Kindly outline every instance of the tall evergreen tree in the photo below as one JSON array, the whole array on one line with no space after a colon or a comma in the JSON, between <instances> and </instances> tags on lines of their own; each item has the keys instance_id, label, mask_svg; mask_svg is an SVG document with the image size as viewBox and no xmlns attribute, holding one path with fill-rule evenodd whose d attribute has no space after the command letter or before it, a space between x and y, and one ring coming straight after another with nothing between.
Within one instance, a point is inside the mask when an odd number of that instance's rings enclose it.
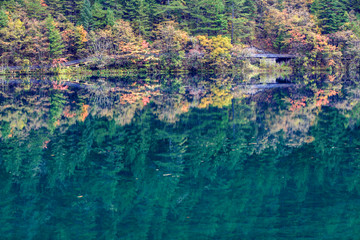
<instances>
[{"instance_id":1,"label":"tall evergreen tree","mask_svg":"<svg viewBox=\"0 0 360 240\"><path fill-rule=\"evenodd\" d=\"M97 29L102 28L106 26L106 12L107 11L103 10L103 6L97 1L96 0L92 7L91 12L93 19L93 25L95 29Z\"/></svg>"},{"instance_id":2,"label":"tall evergreen tree","mask_svg":"<svg viewBox=\"0 0 360 240\"><path fill-rule=\"evenodd\" d=\"M78 21L80 13L80 11L82 8L83 4L83 0L62 0L62 5L63 11L65 15L71 22L75 23Z\"/></svg>"},{"instance_id":3,"label":"tall evergreen tree","mask_svg":"<svg viewBox=\"0 0 360 240\"><path fill-rule=\"evenodd\" d=\"M108 9L106 13L106 25L111 26L113 26L115 24L115 20L114 11L110 9Z\"/></svg>"},{"instance_id":4,"label":"tall evergreen tree","mask_svg":"<svg viewBox=\"0 0 360 240\"><path fill-rule=\"evenodd\" d=\"M45 3L44 5L40 0L32 0L28 1L24 1L25 9L27 13L29 18L35 18L40 19L42 20L46 18L47 11L47 7Z\"/></svg>"},{"instance_id":5,"label":"tall evergreen tree","mask_svg":"<svg viewBox=\"0 0 360 240\"><path fill-rule=\"evenodd\" d=\"M62 38L59 31L55 26L54 20L53 19L51 15L49 15L46 20L47 28L48 31L49 47L50 58L53 59L60 57L62 55L64 46L62 40Z\"/></svg>"},{"instance_id":6,"label":"tall evergreen tree","mask_svg":"<svg viewBox=\"0 0 360 240\"><path fill-rule=\"evenodd\" d=\"M319 20L319 22L320 26L325 34L332 33L338 31L343 23L347 21L347 18L345 13L343 4L337 0L319 0L319 9L317 13L316 14Z\"/></svg>"},{"instance_id":7,"label":"tall evergreen tree","mask_svg":"<svg viewBox=\"0 0 360 240\"><path fill-rule=\"evenodd\" d=\"M8 16L3 8L2 10L1 8L0 13L0 28L6 27L8 24Z\"/></svg>"},{"instance_id":8,"label":"tall evergreen tree","mask_svg":"<svg viewBox=\"0 0 360 240\"><path fill-rule=\"evenodd\" d=\"M91 30L91 29L93 25L93 18L91 8L91 4L89 0L84 0L84 1L81 8L80 14L80 18L79 25L82 25L87 31Z\"/></svg>"},{"instance_id":9,"label":"tall evergreen tree","mask_svg":"<svg viewBox=\"0 0 360 240\"><path fill-rule=\"evenodd\" d=\"M145 0L128 0L130 1L126 1L124 16L125 19L131 21L132 25L134 28L135 32L136 32L140 35L148 35L148 34L151 29L149 18L150 12L149 3Z\"/></svg>"},{"instance_id":10,"label":"tall evergreen tree","mask_svg":"<svg viewBox=\"0 0 360 240\"><path fill-rule=\"evenodd\" d=\"M123 15L123 4L121 4L121 1L117 0L99 0L99 2L103 5L106 10L112 10L115 17L116 18L121 18Z\"/></svg>"},{"instance_id":11,"label":"tall evergreen tree","mask_svg":"<svg viewBox=\"0 0 360 240\"><path fill-rule=\"evenodd\" d=\"M191 27L191 31L195 34L207 34L211 36L222 34L226 34L227 24L227 18L225 14L225 5L223 1L219 0L200 0L190 1L187 2L189 10L190 18L189 23Z\"/></svg>"},{"instance_id":12,"label":"tall evergreen tree","mask_svg":"<svg viewBox=\"0 0 360 240\"><path fill-rule=\"evenodd\" d=\"M250 22L250 18L251 18L248 8L245 4L246 0L231 0L227 2L227 8L229 12L231 12L230 18L231 30L231 39L232 43L236 43L238 40L246 38L251 37L253 33L252 28L253 30L253 27Z\"/></svg>"},{"instance_id":13,"label":"tall evergreen tree","mask_svg":"<svg viewBox=\"0 0 360 240\"><path fill-rule=\"evenodd\" d=\"M165 4L158 4L155 15L164 19L173 20L178 21L181 25L183 17L188 13L188 8L185 1L179 0L167 0Z\"/></svg>"}]
</instances>

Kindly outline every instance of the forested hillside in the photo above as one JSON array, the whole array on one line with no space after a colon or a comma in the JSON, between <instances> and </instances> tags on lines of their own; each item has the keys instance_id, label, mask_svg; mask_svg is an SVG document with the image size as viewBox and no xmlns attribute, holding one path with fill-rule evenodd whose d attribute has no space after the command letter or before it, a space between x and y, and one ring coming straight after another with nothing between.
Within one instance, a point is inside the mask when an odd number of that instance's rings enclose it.
<instances>
[{"instance_id":1,"label":"forested hillside","mask_svg":"<svg viewBox=\"0 0 360 240\"><path fill-rule=\"evenodd\" d=\"M306 68L323 67L339 67L345 65L357 66L360 27L359 23L360 1L354 0L144 0L0 0L0 66L44 64L55 63L95 56L99 59L98 67L113 65L124 67L155 66L160 69L169 68L189 69L208 68L222 69L239 63L247 53L246 48L252 46L272 53L291 53L301 57L295 64Z\"/></svg>"}]
</instances>

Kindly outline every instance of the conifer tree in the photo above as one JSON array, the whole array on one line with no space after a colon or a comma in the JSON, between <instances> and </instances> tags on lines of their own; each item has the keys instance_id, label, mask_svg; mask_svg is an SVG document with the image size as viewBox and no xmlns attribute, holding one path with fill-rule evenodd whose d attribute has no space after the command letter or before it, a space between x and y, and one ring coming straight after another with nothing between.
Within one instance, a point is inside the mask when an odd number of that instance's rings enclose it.
<instances>
[{"instance_id":1,"label":"conifer tree","mask_svg":"<svg viewBox=\"0 0 360 240\"><path fill-rule=\"evenodd\" d=\"M103 28L106 24L106 12L107 11L103 10L103 6L97 1L96 0L92 7L91 12L93 19L93 25L95 29Z\"/></svg>"},{"instance_id":2,"label":"conifer tree","mask_svg":"<svg viewBox=\"0 0 360 240\"><path fill-rule=\"evenodd\" d=\"M61 0L53 0L49 1L49 0L44 4L46 4L53 15L61 13L64 14L63 7L63 1Z\"/></svg>"},{"instance_id":3,"label":"conifer tree","mask_svg":"<svg viewBox=\"0 0 360 240\"><path fill-rule=\"evenodd\" d=\"M230 16L231 32L231 39L232 43L236 43L239 39L243 39L249 37L251 37L253 33L252 32L253 27L250 23L250 17L251 17L247 6L245 6L245 0L231 0L227 2L227 8L229 12L231 12Z\"/></svg>"},{"instance_id":4,"label":"conifer tree","mask_svg":"<svg viewBox=\"0 0 360 240\"><path fill-rule=\"evenodd\" d=\"M80 13L80 9L81 11L83 5L83 1L81 0L62 0L62 6L64 14L71 22L76 23L79 18Z\"/></svg>"},{"instance_id":5,"label":"conifer tree","mask_svg":"<svg viewBox=\"0 0 360 240\"><path fill-rule=\"evenodd\" d=\"M165 4L158 4L155 14L157 17L161 16L162 19L175 20L176 20L181 23L182 18L188 13L188 8L185 1L179 0L171 0L173 1L168 0Z\"/></svg>"},{"instance_id":6,"label":"conifer tree","mask_svg":"<svg viewBox=\"0 0 360 240\"><path fill-rule=\"evenodd\" d=\"M60 57L62 55L64 47L60 33L58 29L56 28L55 23L51 15L49 15L46 20L47 29L48 29L49 48L50 58L53 59Z\"/></svg>"},{"instance_id":7,"label":"conifer tree","mask_svg":"<svg viewBox=\"0 0 360 240\"><path fill-rule=\"evenodd\" d=\"M110 26L114 26L115 22L115 20L114 11L110 9L108 9L106 15L106 25Z\"/></svg>"},{"instance_id":8,"label":"conifer tree","mask_svg":"<svg viewBox=\"0 0 360 240\"><path fill-rule=\"evenodd\" d=\"M8 24L8 16L3 8L2 10L1 8L0 13L0 28L6 27Z\"/></svg>"},{"instance_id":9,"label":"conifer tree","mask_svg":"<svg viewBox=\"0 0 360 240\"><path fill-rule=\"evenodd\" d=\"M189 8L190 20L191 31L195 34L207 34L211 36L222 34L226 34L227 24L227 17L225 14L225 3L221 0L200 0L190 1L187 2Z\"/></svg>"},{"instance_id":10,"label":"conifer tree","mask_svg":"<svg viewBox=\"0 0 360 240\"><path fill-rule=\"evenodd\" d=\"M106 10L112 10L115 17L116 18L121 18L123 15L123 6L120 2L119 0L99 0L99 2L103 5Z\"/></svg>"},{"instance_id":11,"label":"conifer tree","mask_svg":"<svg viewBox=\"0 0 360 240\"><path fill-rule=\"evenodd\" d=\"M42 20L46 18L46 11L47 6L42 1L38 0L31 0L29 1L24 1L25 8L27 12L29 18L35 18L40 19Z\"/></svg>"},{"instance_id":12,"label":"conifer tree","mask_svg":"<svg viewBox=\"0 0 360 240\"><path fill-rule=\"evenodd\" d=\"M319 0L314 0L312 4L311 3L310 12L311 13L316 15L320 9L319 4Z\"/></svg>"},{"instance_id":13,"label":"conifer tree","mask_svg":"<svg viewBox=\"0 0 360 240\"><path fill-rule=\"evenodd\" d=\"M248 15L248 17L252 20L254 20L256 16L257 8L256 2L253 0L245 0L244 5L244 13L245 11Z\"/></svg>"},{"instance_id":14,"label":"conifer tree","mask_svg":"<svg viewBox=\"0 0 360 240\"><path fill-rule=\"evenodd\" d=\"M347 21L346 15L345 13L343 4L337 0L319 0L319 6L317 14L316 14L319 20L319 23L322 29L324 34L332 33L338 31L343 23Z\"/></svg>"},{"instance_id":15,"label":"conifer tree","mask_svg":"<svg viewBox=\"0 0 360 240\"><path fill-rule=\"evenodd\" d=\"M132 25L134 28L135 32L136 32L140 35L144 35L146 36L151 29L149 19L150 11L149 4L147 1L143 0L130 0L126 2L124 16L125 19L131 21Z\"/></svg>"},{"instance_id":16,"label":"conifer tree","mask_svg":"<svg viewBox=\"0 0 360 240\"><path fill-rule=\"evenodd\" d=\"M91 5L89 0L84 0L80 13L80 18L79 25L82 25L87 31L91 30L91 29L93 25L93 18L91 9Z\"/></svg>"}]
</instances>

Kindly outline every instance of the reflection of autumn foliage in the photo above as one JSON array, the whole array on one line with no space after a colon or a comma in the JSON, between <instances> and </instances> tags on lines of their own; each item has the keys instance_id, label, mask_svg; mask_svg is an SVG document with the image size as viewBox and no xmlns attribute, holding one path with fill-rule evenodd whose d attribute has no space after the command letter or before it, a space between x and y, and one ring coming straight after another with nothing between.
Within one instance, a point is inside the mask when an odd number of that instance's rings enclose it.
<instances>
[{"instance_id":1,"label":"reflection of autumn foliage","mask_svg":"<svg viewBox=\"0 0 360 240\"><path fill-rule=\"evenodd\" d=\"M146 106L149 102L150 104L150 100L149 97L144 97L142 100L144 106Z\"/></svg>"},{"instance_id":2,"label":"reflection of autumn foliage","mask_svg":"<svg viewBox=\"0 0 360 240\"><path fill-rule=\"evenodd\" d=\"M200 108L206 108L210 106L211 105L217 107L222 108L231 104L231 100L233 99L233 96L229 90L225 88L221 88L217 86L212 86L211 89L210 93L208 93L203 99L202 97L201 103L197 106Z\"/></svg>"},{"instance_id":3,"label":"reflection of autumn foliage","mask_svg":"<svg viewBox=\"0 0 360 240\"><path fill-rule=\"evenodd\" d=\"M51 140L46 140L45 142L44 140L42 147L43 149L47 149L47 146L50 141Z\"/></svg>"},{"instance_id":4,"label":"reflection of autumn foliage","mask_svg":"<svg viewBox=\"0 0 360 240\"><path fill-rule=\"evenodd\" d=\"M88 105L84 105L83 103L82 110L80 117L81 121L83 121L83 123L89 114L88 110L90 106Z\"/></svg>"},{"instance_id":5,"label":"reflection of autumn foliage","mask_svg":"<svg viewBox=\"0 0 360 240\"><path fill-rule=\"evenodd\" d=\"M54 81L55 82L52 82L53 89L58 90L62 90L60 91L67 90L68 88L68 86L66 85L64 85L60 83L58 83Z\"/></svg>"},{"instance_id":6,"label":"reflection of autumn foliage","mask_svg":"<svg viewBox=\"0 0 360 240\"><path fill-rule=\"evenodd\" d=\"M9 135L8 134L8 138L12 138L13 136L14 129L12 128Z\"/></svg>"},{"instance_id":7,"label":"reflection of autumn foliage","mask_svg":"<svg viewBox=\"0 0 360 240\"><path fill-rule=\"evenodd\" d=\"M185 102L181 103L183 104L181 108L181 111L184 113L188 112L190 108L189 103Z\"/></svg>"},{"instance_id":8,"label":"reflection of autumn foliage","mask_svg":"<svg viewBox=\"0 0 360 240\"><path fill-rule=\"evenodd\" d=\"M128 94L125 94L121 95L120 105L121 104L125 104L127 103L132 104L134 103L139 99L138 96L137 96L132 93Z\"/></svg>"},{"instance_id":9,"label":"reflection of autumn foliage","mask_svg":"<svg viewBox=\"0 0 360 240\"><path fill-rule=\"evenodd\" d=\"M309 136L305 138L305 142L307 143L311 143L311 142L315 141L315 138L313 136Z\"/></svg>"},{"instance_id":10,"label":"reflection of autumn foliage","mask_svg":"<svg viewBox=\"0 0 360 240\"><path fill-rule=\"evenodd\" d=\"M52 64L53 67L60 66L62 64L66 63L67 61L67 59L65 58L56 58L58 59L53 59Z\"/></svg>"},{"instance_id":11,"label":"reflection of autumn foliage","mask_svg":"<svg viewBox=\"0 0 360 240\"><path fill-rule=\"evenodd\" d=\"M63 115L67 118L72 118L76 116L76 113L70 113L68 109L66 109L65 111L64 109Z\"/></svg>"},{"instance_id":12,"label":"reflection of autumn foliage","mask_svg":"<svg viewBox=\"0 0 360 240\"><path fill-rule=\"evenodd\" d=\"M27 134L32 130L50 126L49 122L45 121L51 112L53 120L50 127L64 129L73 124L87 120L89 115L105 117L113 120L120 125L129 124L139 111L143 111L144 107L148 108L151 100L151 110L160 121L175 122L179 120L181 115L196 108L206 108L210 106L225 108L232 104L232 100L237 91L230 81L223 76L220 81L211 78L211 84L203 82L196 85L188 85L186 94L174 93L170 94L159 91L161 85L144 84L140 82L126 86L119 84L97 82L96 87L76 88L76 94L70 85L66 93L55 91L50 86L32 85L23 94L29 107L24 108L17 106L13 106L14 96L12 90L6 90L6 101L9 105L3 105L1 109L3 113L2 118L14 123L1 133L3 137L10 137ZM289 134L301 128L310 126L314 119L315 114L321 110L316 107L330 103L330 97L338 94L340 87L331 83L331 88L322 88L322 90L307 89L307 91L301 91L295 88L289 88L285 95L292 97L279 98L276 94L281 90L264 90L265 94L258 92L251 94L247 93L245 87L236 98L244 99L244 101L258 102L261 108L281 105L283 115L266 115L269 120L269 124L275 132L284 128ZM66 87L64 83L54 82L54 89L61 89ZM39 87L46 92L40 99L37 95ZM25 89L21 87L15 87L17 94ZM62 103L58 105L49 105L50 99L53 99L53 103ZM78 104L75 95L80 98L83 104ZM33 92L28 96L27 91ZM309 117L303 119L304 114ZM348 105L349 109L353 105ZM264 111L260 108L259 112Z\"/></svg>"},{"instance_id":13,"label":"reflection of autumn foliage","mask_svg":"<svg viewBox=\"0 0 360 240\"><path fill-rule=\"evenodd\" d=\"M336 76L334 75L328 75L328 78L330 82L333 82L335 80Z\"/></svg>"},{"instance_id":14,"label":"reflection of autumn foliage","mask_svg":"<svg viewBox=\"0 0 360 240\"><path fill-rule=\"evenodd\" d=\"M299 109L301 109L301 107L305 107L306 105L306 99L308 98L304 97L300 100L297 100L295 101L291 99L290 98L290 103L292 104L290 108L290 111L295 111Z\"/></svg>"},{"instance_id":15,"label":"reflection of autumn foliage","mask_svg":"<svg viewBox=\"0 0 360 240\"><path fill-rule=\"evenodd\" d=\"M332 96L334 96L338 94L339 93L334 90L330 90L327 94L324 90L319 90L319 91L315 93L316 97L316 106L320 107L324 105L327 105L329 102L328 98Z\"/></svg>"}]
</instances>

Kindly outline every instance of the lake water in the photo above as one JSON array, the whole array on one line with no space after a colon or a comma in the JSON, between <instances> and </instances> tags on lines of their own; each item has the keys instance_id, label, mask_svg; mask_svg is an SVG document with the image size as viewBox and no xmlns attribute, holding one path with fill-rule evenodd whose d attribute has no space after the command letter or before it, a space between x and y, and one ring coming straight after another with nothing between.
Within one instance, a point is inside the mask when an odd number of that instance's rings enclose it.
<instances>
[{"instance_id":1,"label":"lake water","mask_svg":"<svg viewBox=\"0 0 360 240\"><path fill-rule=\"evenodd\" d=\"M2 79L0 86L0 239L172 239L176 240L193 239L315 239L360 239L360 87L355 81L325 80L316 83L310 79L303 80L308 84L265 85L257 83L247 84L226 79L212 79L206 83L200 78L195 77L183 86L179 84L183 77L154 79L144 79L137 83L114 79L93 79L90 83L76 84L46 79Z\"/></svg>"}]
</instances>

